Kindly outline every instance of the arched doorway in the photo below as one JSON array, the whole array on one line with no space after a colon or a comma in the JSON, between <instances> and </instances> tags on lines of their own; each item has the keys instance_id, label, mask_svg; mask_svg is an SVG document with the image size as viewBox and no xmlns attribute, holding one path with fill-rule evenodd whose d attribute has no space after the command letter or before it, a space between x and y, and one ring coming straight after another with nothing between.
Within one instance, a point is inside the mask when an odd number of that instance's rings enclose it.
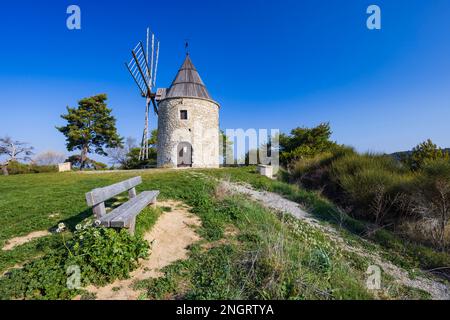
<instances>
[{"instance_id":1,"label":"arched doorway","mask_svg":"<svg viewBox=\"0 0 450 320\"><path fill-rule=\"evenodd\" d=\"M190 143L186 142L181 142L178 144L177 151L177 166L180 167L192 167L192 147Z\"/></svg>"}]
</instances>

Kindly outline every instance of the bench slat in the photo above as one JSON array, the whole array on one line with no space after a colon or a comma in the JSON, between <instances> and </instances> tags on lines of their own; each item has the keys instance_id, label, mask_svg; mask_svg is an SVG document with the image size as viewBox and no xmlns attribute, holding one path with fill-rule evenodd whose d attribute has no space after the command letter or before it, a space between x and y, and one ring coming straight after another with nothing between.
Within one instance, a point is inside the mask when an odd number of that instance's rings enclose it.
<instances>
[{"instance_id":1,"label":"bench slat","mask_svg":"<svg viewBox=\"0 0 450 320\"><path fill-rule=\"evenodd\" d=\"M87 193L86 194L86 199L88 206L92 207L113 197L121 193L131 189L138 185L142 183L142 177L138 176L109 186L95 189Z\"/></svg>"},{"instance_id":2,"label":"bench slat","mask_svg":"<svg viewBox=\"0 0 450 320\"><path fill-rule=\"evenodd\" d=\"M160 191L144 191L135 197L126 202L106 215L100 219L101 225L107 227L128 227L133 218L137 216L148 204L155 202L158 195Z\"/></svg>"},{"instance_id":3,"label":"bench slat","mask_svg":"<svg viewBox=\"0 0 450 320\"><path fill-rule=\"evenodd\" d=\"M124 210L124 212L111 220L110 225L111 227L115 227L120 228L120 227L125 228L129 227L134 220L137 215L146 207L151 203L156 202L156 198L160 191L146 191L148 192L143 192L144 194L140 200L135 202L128 210Z\"/></svg>"},{"instance_id":4,"label":"bench slat","mask_svg":"<svg viewBox=\"0 0 450 320\"><path fill-rule=\"evenodd\" d=\"M144 191L134 198L133 198L122 204L118 207L113 210L109 213L104 216L100 219L101 225L106 227L110 227L110 223L113 219L122 214L128 210L135 205L135 203L147 198L150 191Z\"/></svg>"}]
</instances>

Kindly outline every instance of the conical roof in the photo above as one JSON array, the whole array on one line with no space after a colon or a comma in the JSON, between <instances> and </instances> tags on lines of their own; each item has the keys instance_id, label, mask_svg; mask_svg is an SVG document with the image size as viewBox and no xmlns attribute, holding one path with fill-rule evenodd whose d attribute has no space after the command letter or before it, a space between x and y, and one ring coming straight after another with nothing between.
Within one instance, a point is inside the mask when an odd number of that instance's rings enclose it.
<instances>
[{"instance_id":1,"label":"conical roof","mask_svg":"<svg viewBox=\"0 0 450 320\"><path fill-rule=\"evenodd\" d=\"M165 98L182 97L193 97L205 99L212 100L206 88L193 64L188 53L183 64L179 70L167 93Z\"/></svg>"}]
</instances>

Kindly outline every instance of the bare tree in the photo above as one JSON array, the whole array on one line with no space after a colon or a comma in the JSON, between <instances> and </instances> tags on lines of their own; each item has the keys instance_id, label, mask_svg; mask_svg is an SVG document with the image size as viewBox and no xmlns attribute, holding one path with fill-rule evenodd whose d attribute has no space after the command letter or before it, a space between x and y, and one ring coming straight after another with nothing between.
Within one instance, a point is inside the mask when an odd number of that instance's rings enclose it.
<instances>
[{"instance_id":1,"label":"bare tree","mask_svg":"<svg viewBox=\"0 0 450 320\"><path fill-rule=\"evenodd\" d=\"M63 162L66 158L66 154L55 151L50 150L45 152L44 152L37 155L33 160L33 162L39 165L56 165Z\"/></svg>"},{"instance_id":2,"label":"bare tree","mask_svg":"<svg viewBox=\"0 0 450 320\"><path fill-rule=\"evenodd\" d=\"M137 140L131 137L127 137L123 147L107 149L107 153L111 163L115 165L117 164L121 166L125 165L128 160L128 155L132 149L137 147L136 141Z\"/></svg>"},{"instance_id":3,"label":"bare tree","mask_svg":"<svg viewBox=\"0 0 450 320\"><path fill-rule=\"evenodd\" d=\"M384 221L386 216L397 203L400 203L401 198L399 193L392 195L388 194L384 185L378 183L374 188L374 197L372 202L370 206L371 211L375 218L375 224L380 227Z\"/></svg>"},{"instance_id":4,"label":"bare tree","mask_svg":"<svg viewBox=\"0 0 450 320\"><path fill-rule=\"evenodd\" d=\"M31 160L30 156L33 155L33 147L29 146L28 147L28 143L22 142L15 140L8 136L4 136L6 137L0 138L0 157L4 157L7 159L1 162L0 163L1 168L2 166L2 171L4 175L8 175L8 165L13 161L27 161Z\"/></svg>"},{"instance_id":5,"label":"bare tree","mask_svg":"<svg viewBox=\"0 0 450 320\"><path fill-rule=\"evenodd\" d=\"M428 229L429 234L435 243L439 245L442 251L446 251L446 242L445 235L446 227L450 219L450 181L443 179L436 179L433 184L428 186L419 192L416 193L412 199L414 211L420 214L423 220L427 222L429 230Z\"/></svg>"}]
</instances>

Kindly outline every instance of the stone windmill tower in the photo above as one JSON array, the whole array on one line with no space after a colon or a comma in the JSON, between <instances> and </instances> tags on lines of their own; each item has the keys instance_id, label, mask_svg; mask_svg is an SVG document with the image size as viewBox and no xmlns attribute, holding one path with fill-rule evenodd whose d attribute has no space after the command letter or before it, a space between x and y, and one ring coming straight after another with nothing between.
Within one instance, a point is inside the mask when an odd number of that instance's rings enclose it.
<instances>
[{"instance_id":1,"label":"stone windmill tower","mask_svg":"<svg viewBox=\"0 0 450 320\"><path fill-rule=\"evenodd\" d=\"M183 167L212 168L219 167L219 113L220 105L212 99L187 53L185 59L169 89L157 89L156 98L158 105L158 130L157 163L158 167Z\"/></svg>"}]
</instances>

